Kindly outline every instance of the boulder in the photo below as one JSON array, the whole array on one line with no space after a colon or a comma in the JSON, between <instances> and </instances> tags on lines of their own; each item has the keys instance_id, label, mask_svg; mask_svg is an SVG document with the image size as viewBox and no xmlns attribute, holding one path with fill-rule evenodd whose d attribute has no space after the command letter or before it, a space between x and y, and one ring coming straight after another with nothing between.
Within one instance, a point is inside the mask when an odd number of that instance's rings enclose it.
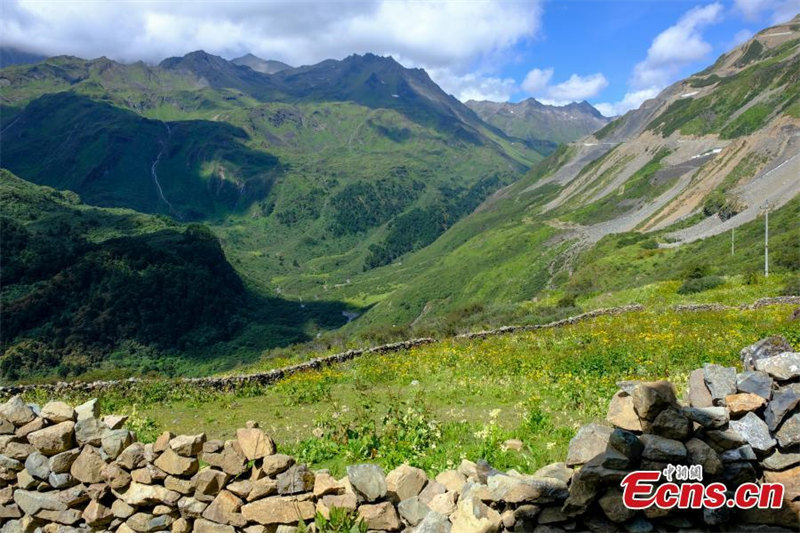
<instances>
[{"instance_id":1,"label":"boulder","mask_svg":"<svg viewBox=\"0 0 800 533\"><path fill-rule=\"evenodd\" d=\"M101 470L101 475L103 479L108 485L110 487L115 490L121 490L128 486L131 483L132 479L131 475L116 463L110 463L105 465Z\"/></svg>"},{"instance_id":2,"label":"boulder","mask_svg":"<svg viewBox=\"0 0 800 533\"><path fill-rule=\"evenodd\" d=\"M136 507L147 505L156 505L160 504L175 505L181 497L180 493L170 490L158 485L146 485L133 481L121 499L129 505Z\"/></svg>"},{"instance_id":3,"label":"boulder","mask_svg":"<svg viewBox=\"0 0 800 533\"><path fill-rule=\"evenodd\" d=\"M776 434L776 437L778 442L782 448L787 449L796 445L800 445L800 413L796 413L786 420L785 420Z\"/></svg>"},{"instance_id":4,"label":"boulder","mask_svg":"<svg viewBox=\"0 0 800 533\"><path fill-rule=\"evenodd\" d=\"M181 515L188 518L199 518L208 506L208 503L189 497L183 497L178 501L177 506Z\"/></svg>"},{"instance_id":5,"label":"boulder","mask_svg":"<svg viewBox=\"0 0 800 533\"><path fill-rule=\"evenodd\" d=\"M51 456L68 450L73 447L74 443L73 432L76 424L71 421L66 421L39 430L31 433L27 437L28 442L45 455Z\"/></svg>"},{"instance_id":6,"label":"boulder","mask_svg":"<svg viewBox=\"0 0 800 533\"><path fill-rule=\"evenodd\" d=\"M747 443L742 436L735 430L730 427L726 429L722 429L708 430L704 432L705 437L704 441L719 452L739 447Z\"/></svg>"},{"instance_id":7,"label":"boulder","mask_svg":"<svg viewBox=\"0 0 800 533\"><path fill-rule=\"evenodd\" d=\"M122 519L126 519L131 516L135 513L135 508L129 505L122 500L116 498L111 506L111 511L115 518Z\"/></svg>"},{"instance_id":8,"label":"boulder","mask_svg":"<svg viewBox=\"0 0 800 533\"><path fill-rule=\"evenodd\" d=\"M347 467L347 473L349 481L360 500L368 502L374 502L381 499L387 495L387 488L385 476L383 471L379 466L370 464L360 464Z\"/></svg>"},{"instance_id":9,"label":"boulder","mask_svg":"<svg viewBox=\"0 0 800 533\"><path fill-rule=\"evenodd\" d=\"M794 352L789 351L756 361L756 370L765 372L778 381L787 381L795 378L800 377L800 352Z\"/></svg>"},{"instance_id":10,"label":"boulder","mask_svg":"<svg viewBox=\"0 0 800 533\"><path fill-rule=\"evenodd\" d=\"M67 421L74 421L77 415L74 409L66 403L59 401L51 401L44 405L41 412L42 417L52 423L55 424Z\"/></svg>"},{"instance_id":11,"label":"boulder","mask_svg":"<svg viewBox=\"0 0 800 533\"><path fill-rule=\"evenodd\" d=\"M62 511L68 509L67 503L61 498L57 492L40 492L18 489L14 491L13 496L15 502L23 512L29 515L34 515L43 510Z\"/></svg>"},{"instance_id":12,"label":"boulder","mask_svg":"<svg viewBox=\"0 0 800 533\"><path fill-rule=\"evenodd\" d=\"M49 459L49 469L56 474L68 473L73 463L80 453L80 449L72 449L52 456Z\"/></svg>"},{"instance_id":13,"label":"boulder","mask_svg":"<svg viewBox=\"0 0 800 533\"><path fill-rule=\"evenodd\" d=\"M74 426L75 434L75 438L80 446L87 444L94 446L100 446L104 433L110 429L98 419L93 417L83 418L79 416L77 422ZM65 425L71 422L64 422Z\"/></svg>"},{"instance_id":14,"label":"boulder","mask_svg":"<svg viewBox=\"0 0 800 533\"><path fill-rule=\"evenodd\" d=\"M210 468L204 468L198 472L194 478L195 491L195 498L204 501L212 501L216 495L225 485L230 477L226 473Z\"/></svg>"},{"instance_id":15,"label":"boulder","mask_svg":"<svg viewBox=\"0 0 800 533\"><path fill-rule=\"evenodd\" d=\"M665 408L677 405L677 401L674 386L669 381L657 381L653 382L642 382L637 384L634 389L632 394L634 407L639 417L648 420L652 420Z\"/></svg>"},{"instance_id":16,"label":"boulder","mask_svg":"<svg viewBox=\"0 0 800 533\"><path fill-rule=\"evenodd\" d=\"M616 427L631 431L642 432L641 422L635 410L632 397L623 391L618 391L612 398L610 402L606 419L610 423Z\"/></svg>"},{"instance_id":17,"label":"boulder","mask_svg":"<svg viewBox=\"0 0 800 533\"><path fill-rule=\"evenodd\" d=\"M295 463L294 459L290 456L282 454L271 454L263 458L262 468L261 466L263 472L266 476L273 477L285 471Z\"/></svg>"},{"instance_id":18,"label":"boulder","mask_svg":"<svg viewBox=\"0 0 800 533\"><path fill-rule=\"evenodd\" d=\"M594 423L591 423L580 428L575 436L570 440L566 462L568 466L584 464L605 451L608 445L608 441L613 431L613 428Z\"/></svg>"},{"instance_id":19,"label":"boulder","mask_svg":"<svg viewBox=\"0 0 800 533\"><path fill-rule=\"evenodd\" d=\"M245 472L247 460L238 442L234 440L229 440L224 443L222 451L215 453L203 452L200 458L207 463L222 470L228 474L233 476L237 476Z\"/></svg>"},{"instance_id":20,"label":"boulder","mask_svg":"<svg viewBox=\"0 0 800 533\"><path fill-rule=\"evenodd\" d=\"M296 464L283 473L277 476L277 490L279 494L284 495L300 493L313 490L315 477L305 464L301 465Z\"/></svg>"},{"instance_id":21,"label":"boulder","mask_svg":"<svg viewBox=\"0 0 800 533\"><path fill-rule=\"evenodd\" d=\"M118 429L122 429L126 421L130 418L126 415L108 415L101 418L102 422L110 429L114 430Z\"/></svg>"},{"instance_id":22,"label":"boulder","mask_svg":"<svg viewBox=\"0 0 800 533\"><path fill-rule=\"evenodd\" d=\"M767 373L753 370L749 370L737 375L737 391L744 393L750 393L758 395L768 401L771 397L772 393L773 379Z\"/></svg>"},{"instance_id":23,"label":"boulder","mask_svg":"<svg viewBox=\"0 0 800 533\"><path fill-rule=\"evenodd\" d=\"M358 507L358 515L366 524L370 530L394 531L401 529L402 525L398 515L393 505L389 502L383 502L375 504L365 504Z\"/></svg>"},{"instance_id":24,"label":"boulder","mask_svg":"<svg viewBox=\"0 0 800 533\"><path fill-rule=\"evenodd\" d=\"M405 522L412 526L418 525L431 511L429 507L420 501L418 496L414 496L403 500L398 504L397 509L400 515Z\"/></svg>"},{"instance_id":25,"label":"boulder","mask_svg":"<svg viewBox=\"0 0 800 533\"><path fill-rule=\"evenodd\" d=\"M128 431L124 429L110 429L104 433L101 439L101 447L110 459L116 459L120 454L124 450L133 442L133 435Z\"/></svg>"},{"instance_id":26,"label":"boulder","mask_svg":"<svg viewBox=\"0 0 800 533\"><path fill-rule=\"evenodd\" d=\"M96 500L91 500L83 511L82 516L83 519L89 526L97 528L104 526L112 522L115 517L112 509L102 504Z\"/></svg>"},{"instance_id":27,"label":"boulder","mask_svg":"<svg viewBox=\"0 0 800 533\"><path fill-rule=\"evenodd\" d=\"M316 472L313 490L314 495L318 497L330 494L339 494L345 490L337 481L337 480L326 471Z\"/></svg>"},{"instance_id":28,"label":"boulder","mask_svg":"<svg viewBox=\"0 0 800 533\"><path fill-rule=\"evenodd\" d=\"M424 519L419 523L413 533L451 533L452 525L447 516L437 512L432 511L426 515Z\"/></svg>"},{"instance_id":29,"label":"boulder","mask_svg":"<svg viewBox=\"0 0 800 533\"><path fill-rule=\"evenodd\" d=\"M427 476L423 470L404 464L387 473L386 479L387 491L390 498L395 502L399 502L419 495L428 480Z\"/></svg>"},{"instance_id":30,"label":"boulder","mask_svg":"<svg viewBox=\"0 0 800 533\"><path fill-rule=\"evenodd\" d=\"M670 463L684 463L687 456L687 450L683 443L679 441L662 437L655 435L646 434L641 436L640 439L644 445L643 457L653 461L660 461Z\"/></svg>"},{"instance_id":31,"label":"boulder","mask_svg":"<svg viewBox=\"0 0 800 533\"><path fill-rule=\"evenodd\" d=\"M779 335L774 335L761 340L739 351L744 370L754 370L757 361L785 352L791 352L792 348L785 338Z\"/></svg>"},{"instance_id":32,"label":"boulder","mask_svg":"<svg viewBox=\"0 0 800 533\"><path fill-rule=\"evenodd\" d=\"M25 403L19 395L11 397L5 404L0 404L0 418L4 419L10 422L16 427L20 427L34 420L36 416L32 408Z\"/></svg>"},{"instance_id":33,"label":"boulder","mask_svg":"<svg viewBox=\"0 0 800 533\"><path fill-rule=\"evenodd\" d=\"M98 418L100 414L100 410L98 400L94 398L78 406L74 409L78 421L91 418Z\"/></svg>"},{"instance_id":34,"label":"boulder","mask_svg":"<svg viewBox=\"0 0 800 533\"><path fill-rule=\"evenodd\" d=\"M713 406L713 400L706 384L703 369L696 369L690 373L689 382L689 390L688 392L689 402L692 407L701 408L709 407Z\"/></svg>"},{"instance_id":35,"label":"boulder","mask_svg":"<svg viewBox=\"0 0 800 533\"><path fill-rule=\"evenodd\" d=\"M747 443L757 452L764 455L770 452L776 445L776 441L770 434L767 424L753 412L748 412L744 417L738 420L731 420L730 427L742 436Z\"/></svg>"},{"instance_id":36,"label":"boulder","mask_svg":"<svg viewBox=\"0 0 800 533\"><path fill-rule=\"evenodd\" d=\"M247 497L247 501L253 501L261 498L265 496L269 496L277 493L277 481L270 478L262 478L253 482L251 490Z\"/></svg>"},{"instance_id":37,"label":"boulder","mask_svg":"<svg viewBox=\"0 0 800 533\"><path fill-rule=\"evenodd\" d=\"M242 514L246 520L258 523L263 525L284 524L296 524L300 521L312 520L316 511L314 503L310 501L299 501L295 498L289 498L277 496L259 500L254 502L243 505L241 509Z\"/></svg>"},{"instance_id":38,"label":"boulder","mask_svg":"<svg viewBox=\"0 0 800 533\"><path fill-rule=\"evenodd\" d=\"M682 407L683 414L692 421L697 423L706 428L719 428L725 426L729 421L729 413L726 407Z\"/></svg>"},{"instance_id":39,"label":"boulder","mask_svg":"<svg viewBox=\"0 0 800 533\"><path fill-rule=\"evenodd\" d=\"M169 474L176 476L191 476L197 472L199 467L199 461L194 457L185 457L178 454L169 447L156 460L154 464L160 469Z\"/></svg>"},{"instance_id":40,"label":"boulder","mask_svg":"<svg viewBox=\"0 0 800 533\"><path fill-rule=\"evenodd\" d=\"M787 414L793 410L800 402L800 394L791 388L783 388L773 394L773 398L769 403L764 413L764 419L770 431L775 432Z\"/></svg>"},{"instance_id":41,"label":"boulder","mask_svg":"<svg viewBox=\"0 0 800 533\"><path fill-rule=\"evenodd\" d=\"M181 435L168 440L168 447L178 455L185 457L196 457L203 449L203 445L206 441L206 437L205 433L194 435Z\"/></svg>"},{"instance_id":42,"label":"boulder","mask_svg":"<svg viewBox=\"0 0 800 533\"><path fill-rule=\"evenodd\" d=\"M498 531L502 524L502 519L499 513L487 506L477 498L472 497L459 499L456 512L451 516L452 530L456 532L469 533L490 533Z\"/></svg>"},{"instance_id":43,"label":"boulder","mask_svg":"<svg viewBox=\"0 0 800 533\"><path fill-rule=\"evenodd\" d=\"M715 364L705 364L703 367L704 379L715 405L724 405L725 397L737 393L736 382L736 369L732 367L726 367Z\"/></svg>"},{"instance_id":44,"label":"boulder","mask_svg":"<svg viewBox=\"0 0 800 533\"><path fill-rule=\"evenodd\" d=\"M26 459L24 465L26 470L35 478L42 480L47 480L51 472L49 464L49 459L38 451L37 451L30 454Z\"/></svg>"},{"instance_id":45,"label":"boulder","mask_svg":"<svg viewBox=\"0 0 800 533\"><path fill-rule=\"evenodd\" d=\"M671 407L661 411L649 425L649 431L657 435L671 439L684 440L691 434L692 428L691 421L676 408Z\"/></svg>"},{"instance_id":46,"label":"boulder","mask_svg":"<svg viewBox=\"0 0 800 533\"><path fill-rule=\"evenodd\" d=\"M702 466L704 474L715 476L721 474L723 469L723 465L720 457L714 449L709 446L703 441L697 438L693 438L687 441L685 445L688 453L688 460L689 464L697 464Z\"/></svg>"},{"instance_id":47,"label":"boulder","mask_svg":"<svg viewBox=\"0 0 800 533\"><path fill-rule=\"evenodd\" d=\"M239 428L236 433L238 441L244 454L248 460L260 459L275 453L275 445L271 438L260 429L256 428Z\"/></svg>"},{"instance_id":48,"label":"boulder","mask_svg":"<svg viewBox=\"0 0 800 533\"><path fill-rule=\"evenodd\" d=\"M96 449L91 446L85 446L70 468L70 474L76 479L85 484L98 483L103 481L101 472L106 463Z\"/></svg>"},{"instance_id":49,"label":"boulder","mask_svg":"<svg viewBox=\"0 0 800 533\"><path fill-rule=\"evenodd\" d=\"M18 438L25 438L28 434L41 429L45 426L45 421L42 417L37 417L30 422L16 429L14 433Z\"/></svg>"},{"instance_id":50,"label":"boulder","mask_svg":"<svg viewBox=\"0 0 800 533\"><path fill-rule=\"evenodd\" d=\"M237 527L243 527L247 522L240 512L239 512L243 502L233 494L226 490L221 490L211 504L207 506L202 515L203 518L218 523L231 525Z\"/></svg>"},{"instance_id":51,"label":"boulder","mask_svg":"<svg viewBox=\"0 0 800 533\"><path fill-rule=\"evenodd\" d=\"M444 486L447 491L451 491L456 493L460 493L466 482L466 476L455 470L448 470L440 473L434 478L436 482Z\"/></svg>"},{"instance_id":52,"label":"boulder","mask_svg":"<svg viewBox=\"0 0 800 533\"><path fill-rule=\"evenodd\" d=\"M450 516L456 509L456 501L458 498L458 492L450 491L433 496L427 504L431 511Z\"/></svg>"},{"instance_id":53,"label":"boulder","mask_svg":"<svg viewBox=\"0 0 800 533\"><path fill-rule=\"evenodd\" d=\"M144 451L145 451L144 445L138 442L134 442L124 449L117 458L116 461L119 465L128 470L132 470L143 467L145 463Z\"/></svg>"}]
</instances>

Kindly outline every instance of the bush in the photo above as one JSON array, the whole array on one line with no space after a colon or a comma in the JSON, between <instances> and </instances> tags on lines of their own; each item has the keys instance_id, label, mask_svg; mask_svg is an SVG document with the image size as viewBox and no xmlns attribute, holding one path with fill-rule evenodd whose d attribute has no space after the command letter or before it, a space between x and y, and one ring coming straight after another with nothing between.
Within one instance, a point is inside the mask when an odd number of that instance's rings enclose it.
<instances>
[{"instance_id":1,"label":"bush","mask_svg":"<svg viewBox=\"0 0 800 533\"><path fill-rule=\"evenodd\" d=\"M678 294L689 294L701 292L715 288L723 284L725 280L719 276L703 276L705 277L687 279L678 290Z\"/></svg>"},{"instance_id":2,"label":"bush","mask_svg":"<svg viewBox=\"0 0 800 533\"><path fill-rule=\"evenodd\" d=\"M788 296L800 296L800 276L789 278L781 291L781 295Z\"/></svg>"}]
</instances>

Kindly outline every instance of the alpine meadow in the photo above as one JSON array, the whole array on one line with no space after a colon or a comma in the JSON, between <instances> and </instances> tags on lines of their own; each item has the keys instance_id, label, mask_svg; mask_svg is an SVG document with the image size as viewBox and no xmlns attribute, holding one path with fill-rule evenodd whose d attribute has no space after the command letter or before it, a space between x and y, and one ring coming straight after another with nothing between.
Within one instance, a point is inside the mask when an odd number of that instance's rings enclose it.
<instances>
[{"instance_id":1,"label":"alpine meadow","mask_svg":"<svg viewBox=\"0 0 800 533\"><path fill-rule=\"evenodd\" d=\"M525 38L495 36L482 55L447 58L460 20L447 9L477 9L482 2L266 3L29 3L8 0L0 36L0 532L146 531L275 533L396 531L426 533L725 531L800 531L800 16L797 1L645 3L604 2L613 12L599 29L582 14L575 29L557 25L565 14L596 9L585 2L486 2L487 15L464 26L475 47L507 8L534 16L504 23L535 26ZM644 12L653 28L665 11L685 14L637 53L644 58L623 76L603 65L615 49L582 59L561 50L525 76L526 54L557 34L612 35ZM665 470L671 465L701 466L704 486L716 481L727 487L728 506L633 508L626 497L626 473ZM740 505L736 487L777 484L783 491L773 507ZM417 26L385 25L400 6L420 18ZM128 15L115 38L95 23ZM602 103L598 96L622 83L627 91ZM319 40L294 28L319 22ZM276 26L248 34L267 13ZM174 24L174 35L152 37L161 24ZM427 21L445 6L454 20ZM578 60L584 72L557 82ZM95 59L58 54L97 49ZM441 47L427 45L429 22ZM27 25L30 45L13 37ZM674 67L665 49L676 44Z\"/></svg>"}]
</instances>

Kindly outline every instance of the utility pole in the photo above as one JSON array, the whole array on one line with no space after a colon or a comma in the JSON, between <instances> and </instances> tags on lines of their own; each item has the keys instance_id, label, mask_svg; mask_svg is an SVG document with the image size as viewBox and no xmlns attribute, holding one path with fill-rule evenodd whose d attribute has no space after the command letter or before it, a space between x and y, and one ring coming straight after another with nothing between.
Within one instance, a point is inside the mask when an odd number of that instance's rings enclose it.
<instances>
[{"instance_id":1,"label":"utility pole","mask_svg":"<svg viewBox=\"0 0 800 533\"><path fill-rule=\"evenodd\" d=\"M764 257L764 269L765 277L768 277L769 273L769 255L768 242L769 238L768 221L768 216L770 205L768 199L761 208L765 211L765 241L764 248L765 246Z\"/></svg>"}]
</instances>

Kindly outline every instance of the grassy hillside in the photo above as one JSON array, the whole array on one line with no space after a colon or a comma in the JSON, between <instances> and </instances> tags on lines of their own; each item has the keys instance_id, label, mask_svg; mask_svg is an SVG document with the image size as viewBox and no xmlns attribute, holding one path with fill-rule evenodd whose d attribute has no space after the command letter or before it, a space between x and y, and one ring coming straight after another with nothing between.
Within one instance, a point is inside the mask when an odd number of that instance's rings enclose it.
<instances>
[{"instance_id":1,"label":"grassy hillside","mask_svg":"<svg viewBox=\"0 0 800 533\"><path fill-rule=\"evenodd\" d=\"M182 434L205 430L211 438L230 438L245 420L254 419L278 442L279 449L317 467L328 467L341 474L346 463L369 460L391 468L405 461L431 471L457 466L462 458L485 459L496 468L516 468L526 472L563 458L570 438L582 423L603 419L618 380L666 378L685 385L689 372L705 363L737 365L739 349L769 334L784 334L796 348L800 343L800 322L789 320L791 307L779 306L750 311L679 312L659 310L599 318L564 328L470 340L447 340L405 352L366 356L333 368L293 376L272 387L240 389L236 393L216 394L170 383L143 384L99 397L104 411L133 414L129 427L137 429L145 440L154 439L163 427ZM510 438L520 438L526 445L521 453L504 450L501 443Z\"/></svg>"}]
</instances>

